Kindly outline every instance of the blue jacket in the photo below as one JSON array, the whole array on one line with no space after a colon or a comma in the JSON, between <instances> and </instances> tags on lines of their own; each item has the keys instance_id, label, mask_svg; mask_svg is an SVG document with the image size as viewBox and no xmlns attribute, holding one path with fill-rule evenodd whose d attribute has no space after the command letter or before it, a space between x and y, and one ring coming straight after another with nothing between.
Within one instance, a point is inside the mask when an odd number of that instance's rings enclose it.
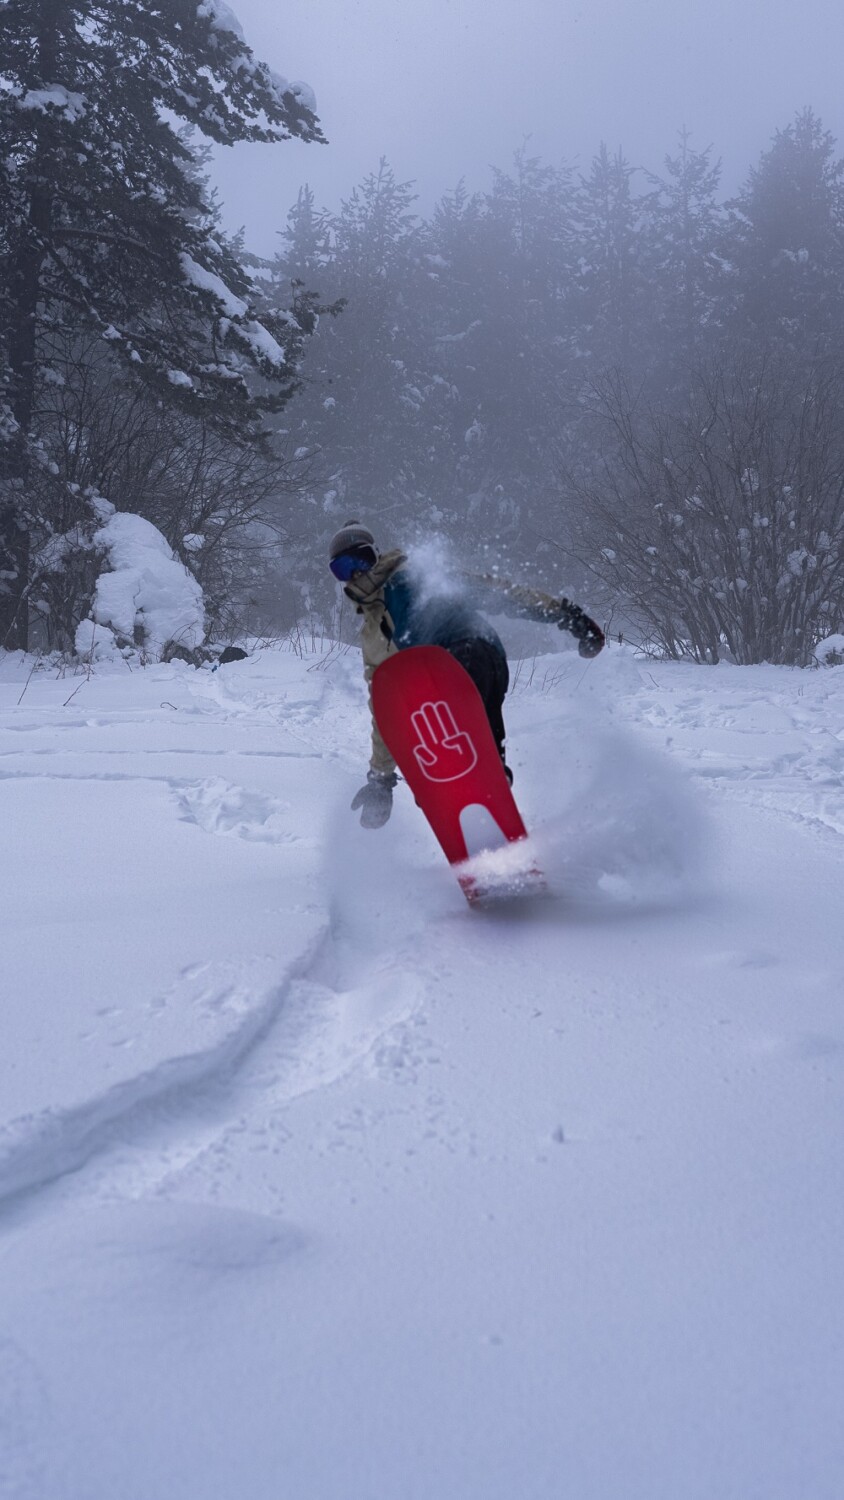
<instances>
[{"instance_id":1,"label":"blue jacket","mask_svg":"<svg viewBox=\"0 0 844 1500\"><path fill-rule=\"evenodd\" d=\"M384 587L384 601L393 625L393 641L398 649L423 645L436 645L448 649L460 642L472 639L486 639L505 659L505 649L497 633L485 618L465 598L448 590L425 597L425 591L404 566L390 576Z\"/></svg>"}]
</instances>

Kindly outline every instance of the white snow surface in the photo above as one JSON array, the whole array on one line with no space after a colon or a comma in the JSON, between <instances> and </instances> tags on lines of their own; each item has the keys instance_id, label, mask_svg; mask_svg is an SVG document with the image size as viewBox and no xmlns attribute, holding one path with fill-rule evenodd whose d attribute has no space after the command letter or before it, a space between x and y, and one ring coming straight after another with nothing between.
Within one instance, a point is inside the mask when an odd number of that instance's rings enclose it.
<instances>
[{"instance_id":1,"label":"white snow surface","mask_svg":"<svg viewBox=\"0 0 844 1500\"><path fill-rule=\"evenodd\" d=\"M96 651L97 625L112 644L115 635L131 643L137 626L142 628L145 648L154 655L171 640L193 649L205 638L205 616L201 585L175 556L162 533L146 519L133 513L114 513L94 535L94 543L103 550L110 565L97 579L92 606L92 620L81 621L76 633L76 649L80 655Z\"/></svg>"},{"instance_id":2,"label":"white snow surface","mask_svg":"<svg viewBox=\"0 0 844 1500\"><path fill-rule=\"evenodd\" d=\"M557 654L519 663L506 713L516 792L551 893L482 912L470 909L404 785L386 828L367 834L347 808L367 766L366 695L355 651L263 649L217 670L105 663L75 675L0 653L0 812L7 875L0 911L0 1214L0 1495L31 1500L232 1500L714 1500L840 1500L844 1478L844 1195L842 1191L844 767L844 667L802 671L650 663L615 647L587 666L565 643Z\"/></svg>"}]
</instances>

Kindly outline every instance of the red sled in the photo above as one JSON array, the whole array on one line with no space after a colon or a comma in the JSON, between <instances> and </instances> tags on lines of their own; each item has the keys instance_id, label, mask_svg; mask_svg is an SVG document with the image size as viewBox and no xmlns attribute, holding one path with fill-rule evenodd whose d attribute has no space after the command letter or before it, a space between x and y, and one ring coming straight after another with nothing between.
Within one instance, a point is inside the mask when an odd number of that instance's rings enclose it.
<instances>
[{"instance_id":1,"label":"red sled","mask_svg":"<svg viewBox=\"0 0 844 1500\"><path fill-rule=\"evenodd\" d=\"M527 839L527 832L515 802L479 692L464 668L443 648L435 646L409 647L391 656L377 669L372 680L373 713L383 738L451 865L460 867L458 878L469 901L541 885L543 880L527 851L495 853Z\"/></svg>"}]
</instances>

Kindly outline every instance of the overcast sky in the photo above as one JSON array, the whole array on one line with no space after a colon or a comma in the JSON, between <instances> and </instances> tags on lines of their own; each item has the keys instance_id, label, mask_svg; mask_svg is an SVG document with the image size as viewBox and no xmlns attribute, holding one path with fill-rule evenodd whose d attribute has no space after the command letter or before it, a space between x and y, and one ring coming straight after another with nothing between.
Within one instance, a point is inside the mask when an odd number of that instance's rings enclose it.
<instances>
[{"instance_id":1,"label":"overcast sky","mask_svg":"<svg viewBox=\"0 0 844 1500\"><path fill-rule=\"evenodd\" d=\"M246 225L248 247L267 255L302 182L309 181L320 205L335 207L385 154L400 178L415 180L423 213L463 176L472 189L489 186L491 165L508 167L514 151L528 135L531 150L552 162L575 161L585 170L601 138L612 148L622 145L630 162L658 172L684 121L698 147L712 143L723 160L726 186L734 189L773 134L803 106L811 104L844 147L844 8L838 0L480 0L230 0L257 55L291 80L306 80L316 92L318 111L330 145L243 146L218 153L215 174L229 228Z\"/></svg>"}]
</instances>

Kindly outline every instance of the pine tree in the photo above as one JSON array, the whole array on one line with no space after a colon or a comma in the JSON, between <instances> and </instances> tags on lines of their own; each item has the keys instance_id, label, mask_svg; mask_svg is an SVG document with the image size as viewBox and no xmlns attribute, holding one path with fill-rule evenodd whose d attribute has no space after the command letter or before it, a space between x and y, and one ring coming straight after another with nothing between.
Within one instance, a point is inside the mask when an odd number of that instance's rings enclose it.
<instances>
[{"instance_id":1,"label":"pine tree","mask_svg":"<svg viewBox=\"0 0 844 1500\"><path fill-rule=\"evenodd\" d=\"M733 204L728 254L736 269L736 294L740 325L755 336L793 352L836 349L844 326L844 161L835 157L836 142L810 108L777 134Z\"/></svg>"},{"instance_id":2,"label":"pine tree","mask_svg":"<svg viewBox=\"0 0 844 1500\"><path fill-rule=\"evenodd\" d=\"M327 212L315 209L314 193L306 183L299 190L297 201L288 214L286 228L281 233L282 247L272 267L272 276L275 283L312 287L318 294L321 290L320 282L330 258L330 229Z\"/></svg>"},{"instance_id":3,"label":"pine tree","mask_svg":"<svg viewBox=\"0 0 844 1500\"><path fill-rule=\"evenodd\" d=\"M141 380L165 403L210 421L237 442L259 436L262 412L279 408L292 392L301 331L289 319L259 322L252 283L240 259L214 230L213 215L177 121L220 143L322 139L307 86L290 85L254 57L223 0L7 0L0 8L0 209L0 361L4 382L0 506L0 645L25 646L30 511L26 486L39 452L33 414L43 374L45 329L60 335L96 331L131 380Z\"/></svg>"},{"instance_id":4,"label":"pine tree","mask_svg":"<svg viewBox=\"0 0 844 1500\"><path fill-rule=\"evenodd\" d=\"M477 500L488 488L489 453L487 440L493 412L485 407L491 384L486 359L490 314L490 255L488 221L482 196L469 193L462 181L439 201L425 230L425 259L427 267L427 312L424 325L428 348L428 361L436 383L434 397L429 403L431 480L443 521L454 536L477 525Z\"/></svg>"},{"instance_id":5,"label":"pine tree","mask_svg":"<svg viewBox=\"0 0 844 1500\"><path fill-rule=\"evenodd\" d=\"M664 176L651 178L658 190L649 201L646 225L648 241L648 266L658 339L655 357L661 381L673 381L681 369L686 371L703 350L706 334L723 311L725 273L719 253L724 216L717 200L721 163L711 161L711 148L699 151L693 149L685 126L680 133L678 154L665 157Z\"/></svg>"},{"instance_id":6,"label":"pine tree","mask_svg":"<svg viewBox=\"0 0 844 1500\"><path fill-rule=\"evenodd\" d=\"M322 318L303 370L306 387L293 415L295 436L311 453L324 490L336 491L337 514L351 503L371 515L413 490L415 431L424 397L424 375L417 366L416 324L422 267L412 184L398 182L388 163L382 160L377 171L368 175L332 217L320 222L319 235L328 232L331 248L317 286L333 309L343 304L338 318ZM297 242L290 240L275 270L282 284ZM307 220L296 213L297 237Z\"/></svg>"},{"instance_id":7,"label":"pine tree","mask_svg":"<svg viewBox=\"0 0 844 1500\"><path fill-rule=\"evenodd\" d=\"M451 399L443 415L451 420L452 499L463 508L463 525L468 535L476 534L481 512L486 535L512 536L542 508L549 481L548 443L560 426L560 384L566 377L571 357L572 191L569 171L543 163L523 148L516 153L511 171L495 171L491 193L471 199L463 190L442 200L428 233L438 266L435 336L438 372Z\"/></svg>"},{"instance_id":8,"label":"pine tree","mask_svg":"<svg viewBox=\"0 0 844 1500\"><path fill-rule=\"evenodd\" d=\"M614 367L630 371L635 353L634 333L639 323L639 305L642 291L639 232L643 204L635 200L630 190L633 171L620 149L612 157L603 142L587 177L582 177L578 199L580 253L578 271L580 352L598 372Z\"/></svg>"},{"instance_id":9,"label":"pine tree","mask_svg":"<svg viewBox=\"0 0 844 1500\"><path fill-rule=\"evenodd\" d=\"M517 527L548 485L547 439L560 422L560 388L567 376L572 355L572 289L576 251L574 197L569 169L547 165L523 149L516 153L511 173L494 172L493 191L486 199L488 252L493 273L486 357L487 383L493 371L497 388L494 406L488 388L486 408L497 450L496 479L515 505L513 524Z\"/></svg>"}]
</instances>

